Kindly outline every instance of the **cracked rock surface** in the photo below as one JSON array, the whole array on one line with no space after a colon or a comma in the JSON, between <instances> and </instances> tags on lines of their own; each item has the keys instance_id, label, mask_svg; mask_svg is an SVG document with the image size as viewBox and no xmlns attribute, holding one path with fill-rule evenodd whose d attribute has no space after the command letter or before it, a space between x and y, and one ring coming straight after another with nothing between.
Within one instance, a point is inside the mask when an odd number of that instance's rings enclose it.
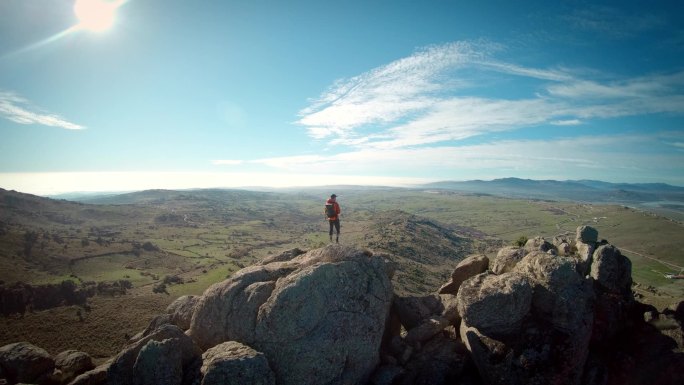
<instances>
[{"instance_id":1,"label":"cracked rock surface","mask_svg":"<svg viewBox=\"0 0 684 385\"><path fill-rule=\"evenodd\" d=\"M276 376L277 384L366 383L379 361L379 350L393 295L387 264L383 258L355 249L333 245L284 260L247 268L225 281L213 286L206 291L198 303L188 332L204 350L225 341L239 341L265 354Z\"/></svg>"}]
</instances>

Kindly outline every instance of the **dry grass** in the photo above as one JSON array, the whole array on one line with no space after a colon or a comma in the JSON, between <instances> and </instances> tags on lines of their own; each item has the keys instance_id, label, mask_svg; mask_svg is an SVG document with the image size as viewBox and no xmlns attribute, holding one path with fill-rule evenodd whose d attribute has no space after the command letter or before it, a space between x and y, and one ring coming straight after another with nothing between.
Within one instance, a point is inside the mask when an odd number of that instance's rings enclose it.
<instances>
[{"instance_id":1,"label":"dry grass","mask_svg":"<svg viewBox=\"0 0 684 385\"><path fill-rule=\"evenodd\" d=\"M101 363L118 352L127 345L127 338L143 330L154 316L161 314L174 298L164 295L140 294L130 294L120 297L95 297L89 301L91 310L87 312L81 308L75 306L54 308L49 310L27 314L22 317L0 318L0 346L19 341L27 341L43 348L53 355L68 349L75 349L89 353L97 363Z\"/></svg>"}]
</instances>

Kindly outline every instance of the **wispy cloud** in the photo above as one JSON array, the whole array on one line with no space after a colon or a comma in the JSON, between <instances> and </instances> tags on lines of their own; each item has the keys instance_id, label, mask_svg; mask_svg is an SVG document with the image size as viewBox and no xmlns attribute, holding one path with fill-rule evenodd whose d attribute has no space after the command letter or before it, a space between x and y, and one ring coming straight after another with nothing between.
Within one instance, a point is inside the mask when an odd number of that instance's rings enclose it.
<instances>
[{"instance_id":1,"label":"wispy cloud","mask_svg":"<svg viewBox=\"0 0 684 385\"><path fill-rule=\"evenodd\" d=\"M352 78L339 80L308 107L300 111L299 123L307 127L311 136L318 139L336 135L344 138L356 136L354 130L362 126L371 124L376 125L388 124L428 109L439 99L439 93L448 90L458 89L468 84L467 80L454 78L450 79L440 78L445 72L479 59L484 54L473 49L472 44L459 42L423 49L410 56L393 62ZM493 47L483 46L482 50L494 49Z\"/></svg>"},{"instance_id":2,"label":"wispy cloud","mask_svg":"<svg viewBox=\"0 0 684 385\"><path fill-rule=\"evenodd\" d=\"M488 133L524 129L530 126L547 125L551 128L576 126L589 120L659 113L684 114L684 72L607 80L607 74L602 74L603 79L585 78L577 71L559 68L530 68L496 58L497 53L506 50L499 45L486 42L457 42L423 49L410 56L377 68L352 78L338 80L307 108L301 110L298 123L305 126L313 139L326 139L333 145L364 149L409 148L419 146L441 145ZM512 84L516 86L514 93L502 93L494 88ZM486 79L504 79L495 85ZM524 82L513 82L512 76ZM513 95L502 99L501 94Z\"/></svg>"},{"instance_id":3,"label":"wispy cloud","mask_svg":"<svg viewBox=\"0 0 684 385\"><path fill-rule=\"evenodd\" d=\"M571 119L567 120L558 120L549 122L553 125L562 126L574 126L582 124L581 120L577 119Z\"/></svg>"},{"instance_id":4,"label":"wispy cloud","mask_svg":"<svg viewBox=\"0 0 684 385\"><path fill-rule=\"evenodd\" d=\"M34 106L26 99L12 92L4 92L0 91L0 116L19 124L36 124L72 130L77 130L84 129L85 127L68 121L60 116L56 114L45 112Z\"/></svg>"},{"instance_id":5,"label":"wispy cloud","mask_svg":"<svg viewBox=\"0 0 684 385\"><path fill-rule=\"evenodd\" d=\"M561 138L549 140L500 140L482 144L470 145L437 146L414 148L359 149L332 155L290 156L262 159L253 161L282 171L316 174L333 170L340 175L361 173L375 170L378 165L387 175L397 174L434 179L487 179L514 175L535 178L578 179L590 177L601 177L606 180L627 181L633 180L634 175L649 175L655 179L677 184L684 184L679 167L684 161L684 154L676 149L668 152L662 152L660 141L665 140L682 140L682 135L624 135L586 136Z\"/></svg>"},{"instance_id":6,"label":"wispy cloud","mask_svg":"<svg viewBox=\"0 0 684 385\"><path fill-rule=\"evenodd\" d=\"M639 34L648 31L664 27L665 21L661 18L653 14L643 13L641 9L638 13L630 13L621 8L594 5L583 9L579 9L568 15L564 16L565 21L576 29L592 33L597 33L601 36L613 39L625 39Z\"/></svg>"},{"instance_id":7,"label":"wispy cloud","mask_svg":"<svg viewBox=\"0 0 684 385\"><path fill-rule=\"evenodd\" d=\"M224 165L233 166L242 164L245 162L242 160L213 160L212 163L214 165Z\"/></svg>"}]
</instances>

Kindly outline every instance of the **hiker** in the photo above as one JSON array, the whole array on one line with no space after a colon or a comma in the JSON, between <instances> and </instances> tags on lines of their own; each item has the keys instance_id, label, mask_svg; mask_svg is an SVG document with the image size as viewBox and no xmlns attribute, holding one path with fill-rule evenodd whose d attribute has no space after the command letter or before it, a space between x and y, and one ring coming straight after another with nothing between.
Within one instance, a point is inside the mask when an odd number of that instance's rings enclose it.
<instances>
[{"instance_id":1,"label":"hiker","mask_svg":"<svg viewBox=\"0 0 684 385\"><path fill-rule=\"evenodd\" d=\"M329 222L329 232L330 240L332 243L333 230L333 226L336 230L336 243L339 243L340 226L340 222L339 217L341 213L340 207L336 200L336 194L332 194L326 202L325 207L325 213L326 217Z\"/></svg>"}]
</instances>

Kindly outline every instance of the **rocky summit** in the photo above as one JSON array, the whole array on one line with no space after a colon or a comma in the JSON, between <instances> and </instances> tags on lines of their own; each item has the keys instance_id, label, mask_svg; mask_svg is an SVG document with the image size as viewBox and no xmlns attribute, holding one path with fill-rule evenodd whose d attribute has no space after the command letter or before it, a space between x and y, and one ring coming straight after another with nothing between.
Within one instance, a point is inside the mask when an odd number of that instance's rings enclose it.
<instances>
[{"instance_id":1,"label":"rocky summit","mask_svg":"<svg viewBox=\"0 0 684 385\"><path fill-rule=\"evenodd\" d=\"M583 225L573 241L560 236L550 242L536 236L521 247L504 246L493 258L476 254L462 260L448 281L432 295L413 297L395 295L391 282L395 267L388 256L337 245L309 251L290 250L246 268L207 289L202 296L181 296L132 340L126 349L95 369L89 356L82 352L68 351L52 357L44 350L25 341L0 347L0 383L149 385L270 384L369 384L377 385L440 384L576 384L599 385L626 384L679 384L684 366L683 323L684 301L661 311L636 301L631 290L631 263L617 247L599 239L597 230Z\"/></svg>"}]
</instances>

